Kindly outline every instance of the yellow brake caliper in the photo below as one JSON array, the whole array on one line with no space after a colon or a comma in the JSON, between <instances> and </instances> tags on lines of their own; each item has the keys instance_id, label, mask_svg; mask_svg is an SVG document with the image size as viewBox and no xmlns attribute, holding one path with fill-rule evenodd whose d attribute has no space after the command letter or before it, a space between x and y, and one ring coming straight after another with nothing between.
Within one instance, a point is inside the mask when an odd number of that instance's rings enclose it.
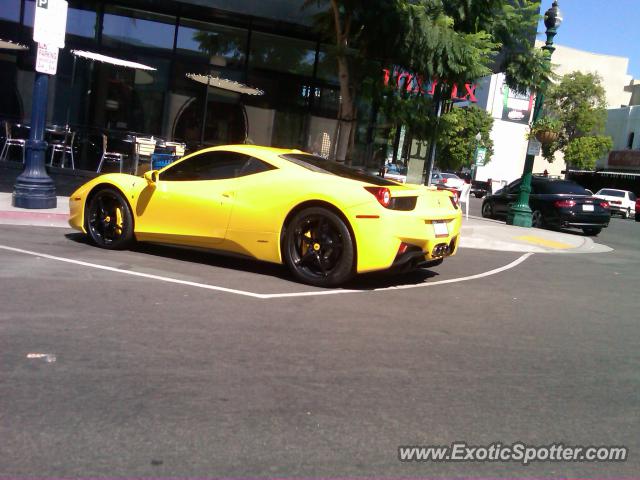
<instances>
[{"instance_id":1,"label":"yellow brake caliper","mask_svg":"<svg viewBox=\"0 0 640 480\"><path fill-rule=\"evenodd\" d=\"M122 209L120 208L116 208L116 222L115 229L119 232L117 233L122 233L123 227Z\"/></svg>"}]
</instances>

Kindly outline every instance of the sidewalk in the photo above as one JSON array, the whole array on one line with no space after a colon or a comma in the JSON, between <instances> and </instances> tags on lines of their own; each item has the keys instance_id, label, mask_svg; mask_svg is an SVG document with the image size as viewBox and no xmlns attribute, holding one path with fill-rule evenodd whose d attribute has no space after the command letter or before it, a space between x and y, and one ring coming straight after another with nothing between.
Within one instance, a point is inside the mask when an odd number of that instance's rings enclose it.
<instances>
[{"instance_id":1,"label":"sidewalk","mask_svg":"<svg viewBox=\"0 0 640 480\"><path fill-rule=\"evenodd\" d=\"M561 232L538 229L530 229L505 225L503 222L471 216L463 221L460 248L518 252L545 253L597 253L610 252L611 248L597 243L590 237L583 236L580 232ZM11 193L0 193L0 224L25 225L69 228L67 221L69 213L68 197L57 197L57 208L44 210L33 210L16 208L11 205Z\"/></svg>"}]
</instances>

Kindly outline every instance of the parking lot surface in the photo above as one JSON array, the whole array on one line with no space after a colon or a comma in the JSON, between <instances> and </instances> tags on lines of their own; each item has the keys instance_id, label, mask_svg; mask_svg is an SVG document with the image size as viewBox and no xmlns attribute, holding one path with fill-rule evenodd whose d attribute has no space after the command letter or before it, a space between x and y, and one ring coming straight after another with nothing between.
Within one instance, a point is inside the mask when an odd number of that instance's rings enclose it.
<instances>
[{"instance_id":1,"label":"parking lot surface","mask_svg":"<svg viewBox=\"0 0 640 480\"><path fill-rule=\"evenodd\" d=\"M608 253L553 255L466 248L440 266L405 276L366 275L334 294L293 282L284 267L163 246L141 245L130 251L114 252L95 249L69 229L0 225L0 416L0 475L44 476L447 476L635 476L638 470L640 391L640 332L635 295L640 259L639 223L615 219L597 241L614 249ZM455 441L479 444L523 442L540 446L560 441L570 445L626 445L632 454L625 463L540 463L524 467L516 463L399 463L399 445L447 445Z\"/></svg>"}]
</instances>

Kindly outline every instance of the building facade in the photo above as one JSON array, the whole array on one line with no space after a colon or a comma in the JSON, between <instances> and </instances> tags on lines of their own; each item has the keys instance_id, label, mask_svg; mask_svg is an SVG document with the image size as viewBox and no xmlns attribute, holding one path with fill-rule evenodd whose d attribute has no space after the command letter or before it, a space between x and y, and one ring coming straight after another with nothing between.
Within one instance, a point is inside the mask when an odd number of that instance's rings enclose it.
<instances>
[{"instance_id":1,"label":"building facade","mask_svg":"<svg viewBox=\"0 0 640 480\"><path fill-rule=\"evenodd\" d=\"M117 1L69 0L66 47L60 51L57 74L50 79L47 125L64 126L75 132L76 168L95 172L103 147L103 134L110 143L125 141L133 135L153 136L186 143L190 150L210 145L245 142L310 150L327 149L335 135L339 93L334 46L321 43L311 24L317 7L302 8L302 3L285 0L194 0L154 2L143 0ZM0 118L11 125L13 137L25 133L20 129L30 121L36 45L32 42L34 7L33 0L0 0L0 38L29 46L27 51L0 50ZM359 126L356 130L355 162L363 163L375 140L369 107L359 108ZM263 95L246 95L236 91L208 86L193 80L188 74L208 75L245 84L263 91ZM75 56L73 50L89 51L142 64L156 69L149 71L124 67Z\"/></svg>"}]
</instances>

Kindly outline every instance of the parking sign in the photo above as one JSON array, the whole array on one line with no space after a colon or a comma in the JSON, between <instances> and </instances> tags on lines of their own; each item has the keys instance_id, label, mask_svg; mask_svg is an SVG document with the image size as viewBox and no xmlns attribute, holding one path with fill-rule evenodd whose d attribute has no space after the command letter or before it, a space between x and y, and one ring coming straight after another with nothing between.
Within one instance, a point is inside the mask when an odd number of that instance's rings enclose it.
<instances>
[{"instance_id":1,"label":"parking sign","mask_svg":"<svg viewBox=\"0 0 640 480\"><path fill-rule=\"evenodd\" d=\"M40 44L45 44L51 47L60 48L64 48L65 44L66 22L67 16L68 4L66 0L36 0L33 36L33 40Z\"/></svg>"}]
</instances>

